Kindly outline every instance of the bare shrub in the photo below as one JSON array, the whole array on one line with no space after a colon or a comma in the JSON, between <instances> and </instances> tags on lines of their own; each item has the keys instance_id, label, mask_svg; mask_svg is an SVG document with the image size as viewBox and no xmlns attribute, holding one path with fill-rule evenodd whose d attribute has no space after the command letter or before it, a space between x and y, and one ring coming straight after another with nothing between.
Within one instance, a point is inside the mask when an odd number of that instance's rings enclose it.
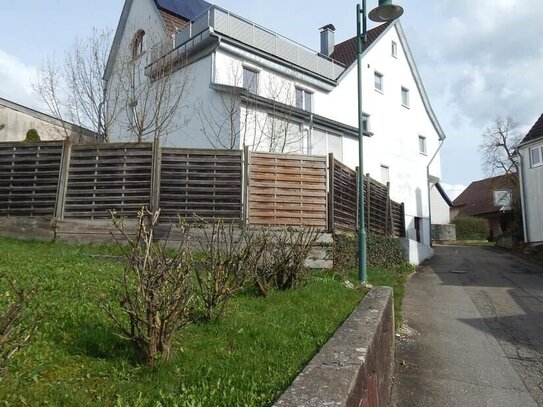
<instances>
[{"instance_id":1,"label":"bare shrub","mask_svg":"<svg viewBox=\"0 0 543 407\"><path fill-rule=\"evenodd\" d=\"M257 289L264 295L272 286L280 290L287 290L295 286L303 277L306 271L305 262L312 248L322 233L318 229L312 228L305 228L301 229L287 228L288 229L272 231L270 244L264 254L258 273Z\"/></svg>"},{"instance_id":2,"label":"bare shrub","mask_svg":"<svg viewBox=\"0 0 543 407\"><path fill-rule=\"evenodd\" d=\"M0 311L0 374L6 370L9 361L12 356L29 342L37 327L40 318L31 315L28 311L29 298L34 294L35 289L26 290L17 288L14 281L0 274L0 280L4 278L7 282L8 290L1 296L0 305L2 308Z\"/></svg>"},{"instance_id":3,"label":"bare shrub","mask_svg":"<svg viewBox=\"0 0 543 407\"><path fill-rule=\"evenodd\" d=\"M113 215L114 224L124 239L117 240L128 262L121 277L118 281L117 292L121 314L108 303L101 305L108 315L116 324L121 332L120 336L132 342L135 346L141 361L149 365L154 365L161 357L165 359L169 357L174 337L180 328L191 322L191 313L194 297L191 291L191 280L193 260L191 253L187 248L188 230L184 224L179 225L181 239L178 250L166 251L166 243L157 243L155 233L158 224L159 211L151 212L143 208L138 214L138 222L135 236L131 236L122 222Z\"/></svg>"},{"instance_id":4,"label":"bare shrub","mask_svg":"<svg viewBox=\"0 0 543 407\"><path fill-rule=\"evenodd\" d=\"M231 298L234 293L243 287L249 277L253 275L262 255L261 244L261 239L256 231L238 225L234 222L226 224L222 219L212 224L199 220L198 226L201 235L197 239L201 253L201 259L195 267L196 287L200 304L202 316L205 320L215 320L221 317L227 300Z\"/></svg>"}]
</instances>

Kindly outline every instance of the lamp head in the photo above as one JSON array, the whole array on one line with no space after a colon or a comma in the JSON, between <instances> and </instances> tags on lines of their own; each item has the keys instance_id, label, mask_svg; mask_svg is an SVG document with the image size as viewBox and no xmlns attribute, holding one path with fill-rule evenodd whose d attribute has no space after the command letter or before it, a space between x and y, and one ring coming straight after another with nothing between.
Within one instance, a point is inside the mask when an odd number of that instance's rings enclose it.
<instances>
[{"instance_id":1,"label":"lamp head","mask_svg":"<svg viewBox=\"0 0 543 407\"><path fill-rule=\"evenodd\" d=\"M402 15L404 11L402 7L397 5L393 5L391 0L379 0L379 6L371 11L369 14L369 18L373 21L378 22L389 22L393 21L398 18Z\"/></svg>"}]
</instances>

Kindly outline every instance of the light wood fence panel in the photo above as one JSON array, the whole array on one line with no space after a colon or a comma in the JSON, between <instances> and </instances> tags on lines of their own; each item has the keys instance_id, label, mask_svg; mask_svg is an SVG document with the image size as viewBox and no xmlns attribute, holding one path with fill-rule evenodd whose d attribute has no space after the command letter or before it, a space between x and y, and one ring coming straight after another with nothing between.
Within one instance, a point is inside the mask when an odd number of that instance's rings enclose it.
<instances>
[{"instance_id":1,"label":"light wood fence panel","mask_svg":"<svg viewBox=\"0 0 543 407\"><path fill-rule=\"evenodd\" d=\"M53 216L55 209L56 194L60 171L63 143L59 142L45 142L33 144L19 143L0 143L0 216Z\"/></svg>"},{"instance_id":2,"label":"light wood fence panel","mask_svg":"<svg viewBox=\"0 0 543 407\"><path fill-rule=\"evenodd\" d=\"M209 220L214 219L241 220L242 214L242 152L233 150L215 150L164 148L162 152L160 190L160 206L162 216L175 220L179 216L190 219L196 216Z\"/></svg>"},{"instance_id":3,"label":"light wood fence panel","mask_svg":"<svg viewBox=\"0 0 543 407\"><path fill-rule=\"evenodd\" d=\"M113 143L111 144L81 145L74 145L72 149L69 168L64 216L68 218L81 218L102 219L110 217L110 210L115 211L118 216L133 216L144 206L149 207L150 195L152 152L152 144L148 143L137 144L133 143Z\"/></svg>"},{"instance_id":4,"label":"light wood fence panel","mask_svg":"<svg viewBox=\"0 0 543 407\"><path fill-rule=\"evenodd\" d=\"M324 229L327 225L327 168L326 157L299 155L260 153L252 152L249 156L249 207L248 211L249 223L255 225L282 226L313 226Z\"/></svg>"}]
</instances>

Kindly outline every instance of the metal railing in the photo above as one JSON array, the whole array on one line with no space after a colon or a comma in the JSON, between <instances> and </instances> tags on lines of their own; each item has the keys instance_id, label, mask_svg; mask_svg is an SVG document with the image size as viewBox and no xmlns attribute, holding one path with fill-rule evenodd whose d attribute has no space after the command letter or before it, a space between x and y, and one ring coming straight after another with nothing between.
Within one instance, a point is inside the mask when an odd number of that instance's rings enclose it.
<instances>
[{"instance_id":1,"label":"metal railing","mask_svg":"<svg viewBox=\"0 0 543 407\"><path fill-rule=\"evenodd\" d=\"M345 70L344 65L336 61L287 38L216 6L213 6L178 31L173 40L169 38L164 42L153 48L149 65L153 64L167 53L179 48L184 47L188 49L187 44L207 30L221 34L262 51L332 80L336 80Z\"/></svg>"}]
</instances>

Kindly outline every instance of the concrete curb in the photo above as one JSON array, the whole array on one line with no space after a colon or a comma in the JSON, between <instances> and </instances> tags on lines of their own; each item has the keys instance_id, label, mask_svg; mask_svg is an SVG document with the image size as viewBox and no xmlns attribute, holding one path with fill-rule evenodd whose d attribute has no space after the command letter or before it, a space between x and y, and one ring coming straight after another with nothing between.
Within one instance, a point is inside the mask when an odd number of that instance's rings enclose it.
<instances>
[{"instance_id":1,"label":"concrete curb","mask_svg":"<svg viewBox=\"0 0 543 407\"><path fill-rule=\"evenodd\" d=\"M384 407L388 405L393 376L394 360L394 313L392 289L388 287L376 287L369 292L357 308L322 349L309 363L274 405L278 407L295 406L299 407L336 406Z\"/></svg>"}]
</instances>

